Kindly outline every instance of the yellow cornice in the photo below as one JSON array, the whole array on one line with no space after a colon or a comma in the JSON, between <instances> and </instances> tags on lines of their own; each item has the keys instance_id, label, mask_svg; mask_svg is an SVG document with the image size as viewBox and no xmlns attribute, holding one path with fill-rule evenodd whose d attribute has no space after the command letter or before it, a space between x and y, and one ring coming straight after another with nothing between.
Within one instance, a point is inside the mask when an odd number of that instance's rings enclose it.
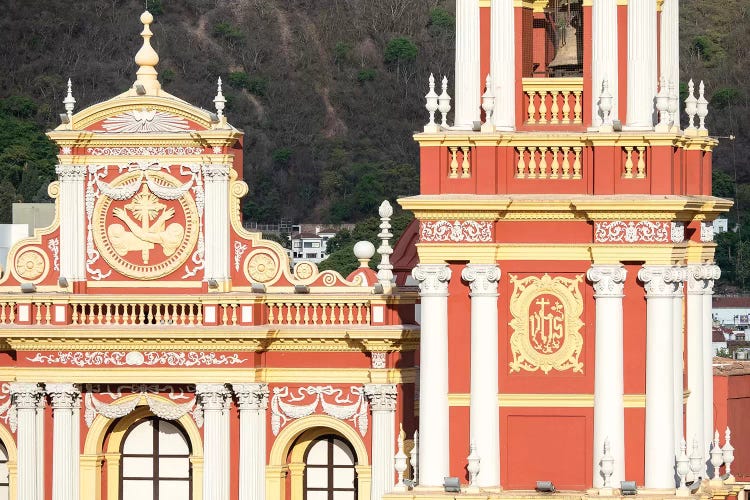
<instances>
[{"instance_id":1,"label":"yellow cornice","mask_svg":"<svg viewBox=\"0 0 750 500\"><path fill-rule=\"evenodd\" d=\"M47 132L47 135L61 147L84 147L88 148L99 147L142 147L185 146L197 146L212 147L217 146L226 147L234 144L242 137L243 132L233 129L211 130L189 131L174 133L154 133L148 134L126 133L119 134L79 130L55 130ZM93 162L100 161L111 157L107 156L95 156ZM182 161L193 156L179 156ZM76 158L91 158L86 156ZM194 157L200 158L201 154Z\"/></svg>"},{"instance_id":2,"label":"yellow cornice","mask_svg":"<svg viewBox=\"0 0 750 500\"><path fill-rule=\"evenodd\" d=\"M710 263L714 261L715 250L717 245L714 243L699 243L692 241L688 241L685 258L687 264L695 264Z\"/></svg>"},{"instance_id":3,"label":"yellow cornice","mask_svg":"<svg viewBox=\"0 0 750 500\"><path fill-rule=\"evenodd\" d=\"M643 262L650 265L676 265L684 263L686 258L686 247L685 243L672 245L670 244L640 244L618 245L605 244L591 245L590 249L593 264L616 264L622 262Z\"/></svg>"}]
</instances>

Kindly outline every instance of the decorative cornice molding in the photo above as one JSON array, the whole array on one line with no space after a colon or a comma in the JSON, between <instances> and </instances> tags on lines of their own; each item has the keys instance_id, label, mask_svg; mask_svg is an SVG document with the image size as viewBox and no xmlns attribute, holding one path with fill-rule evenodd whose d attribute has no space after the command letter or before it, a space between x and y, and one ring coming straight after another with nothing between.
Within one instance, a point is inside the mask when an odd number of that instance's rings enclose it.
<instances>
[{"instance_id":1,"label":"decorative cornice molding","mask_svg":"<svg viewBox=\"0 0 750 500\"><path fill-rule=\"evenodd\" d=\"M448 292L448 285L452 275L452 272L449 266L445 264L418 264L412 271L412 276L419 284L420 292L420 296L447 296Z\"/></svg>"},{"instance_id":2,"label":"decorative cornice molding","mask_svg":"<svg viewBox=\"0 0 750 500\"><path fill-rule=\"evenodd\" d=\"M620 265L593 265L587 272L587 279L593 283L596 298L617 298L623 296L624 284L627 274L626 269Z\"/></svg>"},{"instance_id":3,"label":"decorative cornice molding","mask_svg":"<svg viewBox=\"0 0 750 500\"><path fill-rule=\"evenodd\" d=\"M471 296L480 296L495 297L498 295L497 290L499 281L501 276L501 272L499 267L495 265L475 264L468 264L462 271L461 275L463 280L469 283L471 292Z\"/></svg>"},{"instance_id":4,"label":"decorative cornice molding","mask_svg":"<svg viewBox=\"0 0 750 500\"><path fill-rule=\"evenodd\" d=\"M55 172L60 180L64 182L80 181L81 183L85 178L87 171L86 165L56 165Z\"/></svg>"},{"instance_id":5,"label":"decorative cornice molding","mask_svg":"<svg viewBox=\"0 0 750 500\"><path fill-rule=\"evenodd\" d=\"M397 388L395 384L369 384L364 387L365 394L369 400L372 411L395 411L396 408Z\"/></svg>"}]
</instances>

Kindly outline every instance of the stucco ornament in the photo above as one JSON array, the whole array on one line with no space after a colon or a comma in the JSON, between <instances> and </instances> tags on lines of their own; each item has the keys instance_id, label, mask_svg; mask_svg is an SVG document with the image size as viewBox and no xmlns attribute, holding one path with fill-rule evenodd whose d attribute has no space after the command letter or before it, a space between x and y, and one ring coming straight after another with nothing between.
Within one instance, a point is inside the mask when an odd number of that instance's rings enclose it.
<instances>
[{"instance_id":1,"label":"stucco ornament","mask_svg":"<svg viewBox=\"0 0 750 500\"><path fill-rule=\"evenodd\" d=\"M551 370L564 371L571 370L577 373L583 373L583 363L579 360L583 345L583 338L580 332L582 326L583 300L578 286L583 280L583 274L572 279L558 276L554 278L546 274L541 277L533 276L522 278L510 274L510 279L513 289L510 300L510 311L514 319L509 323L513 331L510 340L510 345L513 359L509 364L511 373L523 371L541 371L547 375Z\"/></svg>"},{"instance_id":2,"label":"stucco ornament","mask_svg":"<svg viewBox=\"0 0 750 500\"><path fill-rule=\"evenodd\" d=\"M110 117L103 121L102 126L107 132L114 133L138 133L161 132L178 132L186 130L190 128L187 120L181 117L163 111L155 110L140 109L138 110L127 111L117 116Z\"/></svg>"},{"instance_id":3,"label":"stucco ornament","mask_svg":"<svg viewBox=\"0 0 750 500\"><path fill-rule=\"evenodd\" d=\"M136 171L123 174L109 184L98 178L96 184L102 195L95 206L93 237L96 247L110 267L125 276L137 279L156 279L172 273L183 265L196 245L199 234L198 212L194 199L188 195L194 180L183 183L168 173L157 171Z\"/></svg>"},{"instance_id":4,"label":"stucco ornament","mask_svg":"<svg viewBox=\"0 0 750 500\"><path fill-rule=\"evenodd\" d=\"M350 386L349 395L344 395L343 390L329 386L310 386L297 388L294 395L287 386L274 388L271 403L272 416L271 425L273 434L278 435L279 431L288 421L306 417L315 413L320 404L324 413L336 419L350 421L363 437L368 430L368 405L363 387Z\"/></svg>"},{"instance_id":5,"label":"stucco ornament","mask_svg":"<svg viewBox=\"0 0 750 500\"><path fill-rule=\"evenodd\" d=\"M278 274L279 268L277 261L270 253L264 252L258 252L250 255L247 261L247 273L251 281L257 283L267 283L273 280L276 276Z\"/></svg>"},{"instance_id":6,"label":"stucco ornament","mask_svg":"<svg viewBox=\"0 0 750 500\"><path fill-rule=\"evenodd\" d=\"M16 256L15 263L17 274L21 277L28 280L36 280L41 277L45 270L45 259L43 254L36 248L32 248L22 251Z\"/></svg>"}]
</instances>

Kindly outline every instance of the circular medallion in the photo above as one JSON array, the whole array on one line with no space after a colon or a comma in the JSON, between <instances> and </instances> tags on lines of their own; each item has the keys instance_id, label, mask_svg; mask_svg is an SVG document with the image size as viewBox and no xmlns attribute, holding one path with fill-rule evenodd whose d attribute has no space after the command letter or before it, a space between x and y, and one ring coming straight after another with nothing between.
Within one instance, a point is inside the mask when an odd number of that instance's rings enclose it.
<instances>
[{"instance_id":1,"label":"circular medallion","mask_svg":"<svg viewBox=\"0 0 750 500\"><path fill-rule=\"evenodd\" d=\"M298 279L303 280L307 280L311 278L317 271L317 267L311 262L304 261L297 264L294 268L294 274Z\"/></svg>"},{"instance_id":2,"label":"circular medallion","mask_svg":"<svg viewBox=\"0 0 750 500\"><path fill-rule=\"evenodd\" d=\"M189 193L190 183L184 184L169 174L160 171L144 173L140 171L133 171L122 175L109 184L96 203L92 230L95 243L103 258L114 270L130 278L148 280L161 278L173 272L183 265L195 247L198 237L198 215L195 203Z\"/></svg>"},{"instance_id":3,"label":"circular medallion","mask_svg":"<svg viewBox=\"0 0 750 500\"><path fill-rule=\"evenodd\" d=\"M135 351L131 351L126 354L125 361L126 364L132 366L139 366L143 364L145 360L144 356L142 353Z\"/></svg>"},{"instance_id":4,"label":"circular medallion","mask_svg":"<svg viewBox=\"0 0 750 500\"><path fill-rule=\"evenodd\" d=\"M248 277L249 275L251 281L257 283L267 283L273 280L278 271L278 265L275 259L268 253L254 253L249 256L246 266Z\"/></svg>"},{"instance_id":5,"label":"circular medallion","mask_svg":"<svg viewBox=\"0 0 750 500\"><path fill-rule=\"evenodd\" d=\"M15 266L16 272L20 277L30 281L38 281L42 276L45 271L47 261L46 256L40 250L33 248L24 249L16 255L15 262Z\"/></svg>"}]
</instances>

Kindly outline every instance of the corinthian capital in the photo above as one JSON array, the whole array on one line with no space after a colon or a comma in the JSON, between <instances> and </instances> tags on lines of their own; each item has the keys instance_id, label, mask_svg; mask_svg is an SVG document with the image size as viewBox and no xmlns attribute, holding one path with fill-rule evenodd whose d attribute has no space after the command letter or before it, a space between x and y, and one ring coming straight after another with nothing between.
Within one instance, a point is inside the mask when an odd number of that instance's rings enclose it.
<instances>
[{"instance_id":1,"label":"corinthian capital","mask_svg":"<svg viewBox=\"0 0 750 500\"><path fill-rule=\"evenodd\" d=\"M55 167L55 171L58 177L61 181L83 181L85 177L86 173L86 165L58 165Z\"/></svg>"},{"instance_id":2,"label":"corinthian capital","mask_svg":"<svg viewBox=\"0 0 750 500\"><path fill-rule=\"evenodd\" d=\"M462 271L461 275L463 280L469 283L472 296L497 296L497 290L498 284L501 274L499 267L495 265L475 264L468 264Z\"/></svg>"},{"instance_id":3,"label":"corinthian capital","mask_svg":"<svg viewBox=\"0 0 750 500\"><path fill-rule=\"evenodd\" d=\"M670 266L643 266L638 273L638 279L644 283L644 287L647 293L647 298L668 297L674 296L678 290L680 285L685 278L682 268Z\"/></svg>"},{"instance_id":4,"label":"corinthian capital","mask_svg":"<svg viewBox=\"0 0 750 500\"><path fill-rule=\"evenodd\" d=\"M225 384L196 384L196 393L200 398L201 404L204 410L220 410L224 409L226 400L230 393Z\"/></svg>"},{"instance_id":5,"label":"corinthian capital","mask_svg":"<svg viewBox=\"0 0 750 500\"><path fill-rule=\"evenodd\" d=\"M412 270L412 277L419 283L420 293L421 296L447 296L448 292L448 284L451 278L452 273L450 268L445 264L420 264Z\"/></svg>"},{"instance_id":6,"label":"corinthian capital","mask_svg":"<svg viewBox=\"0 0 750 500\"><path fill-rule=\"evenodd\" d=\"M595 292L595 297L622 297L627 273L626 269L620 265L593 265L587 272L587 278L593 285Z\"/></svg>"},{"instance_id":7,"label":"corinthian capital","mask_svg":"<svg viewBox=\"0 0 750 500\"><path fill-rule=\"evenodd\" d=\"M365 386L365 394L369 401L373 411L395 411L396 404L397 390L395 384L369 384Z\"/></svg>"},{"instance_id":8,"label":"corinthian capital","mask_svg":"<svg viewBox=\"0 0 750 500\"><path fill-rule=\"evenodd\" d=\"M45 383L46 391L50 396L53 409L72 409L80 406L80 390L75 384L67 383Z\"/></svg>"},{"instance_id":9,"label":"corinthian capital","mask_svg":"<svg viewBox=\"0 0 750 500\"><path fill-rule=\"evenodd\" d=\"M227 164L208 164L202 166L203 174L207 182L216 181L225 181L229 179L230 166Z\"/></svg>"},{"instance_id":10,"label":"corinthian capital","mask_svg":"<svg viewBox=\"0 0 750 500\"><path fill-rule=\"evenodd\" d=\"M268 385L264 383L247 383L243 384L232 384L233 393L237 396L238 406L240 410L266 410L268 405L268 400L269 392Z\"/></svg>"},{"instance_id":11,"label":"corinthian capital","mask_svg":"<svg viewBox=\"0 0 750 500\"><path fill-rule=\"evenodd\" d=\"M36 383L14 382L10 384L10 393L14 403L18 409L37 409L40 400L44 392L40 386Z\"/></svg>"}]
</instances>

